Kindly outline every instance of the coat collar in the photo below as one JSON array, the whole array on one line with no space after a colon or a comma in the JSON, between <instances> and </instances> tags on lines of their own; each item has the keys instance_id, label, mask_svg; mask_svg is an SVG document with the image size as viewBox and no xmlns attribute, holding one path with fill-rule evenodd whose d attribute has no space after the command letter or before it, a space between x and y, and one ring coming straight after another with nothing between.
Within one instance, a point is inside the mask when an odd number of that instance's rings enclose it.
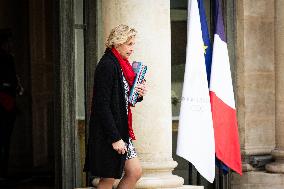
<instances>
[{"instance_id":1,"label":"coat collar","mask_svg":"<svg viewBox=\"0 0 284 189\"><path fill-rule=\"evenodd\" d=\"M110 48L107 48L104 53L105 53L105 55L111 58L116 64L117 65L118 65L120 69L120 65L118 60L112 52Z\"/></svg>"},{"instance_id":2,"label":"coat collar","mask_svg":"<svg viewBox=\"0 0 284 189\"><path fill-rule=\"evenodd\" d=\"M112 59L116 66L118 70L120 82L122 88L124 92L123 95L125 92L124 85L122 75L122 70L118 60L112 52L110 48L107 48L104 53L105 53L105 56L110 57L108 58Z\"/></svg>"}]
</instances>

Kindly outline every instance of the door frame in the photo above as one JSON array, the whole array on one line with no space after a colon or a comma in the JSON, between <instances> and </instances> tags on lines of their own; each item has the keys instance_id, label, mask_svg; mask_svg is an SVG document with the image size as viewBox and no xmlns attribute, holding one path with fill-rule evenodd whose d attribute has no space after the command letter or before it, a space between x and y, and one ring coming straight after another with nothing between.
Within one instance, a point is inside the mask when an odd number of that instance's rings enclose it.
<instances>
[{"instance_id":1,"label":"door frame","mask_svg":"<svg viewBox=\"0 0 284 189\"><path fill-rule=\"evenodd\" d=\"M55 117L54 122L55 128L55 183L57 189L69 189L79 187L83 183L82 178L78 177L78 173L81 172L80 161L76 157L76 153L79 153L76 147L76 126L77 122L76 117L76 94L75 61L75 34L74 30L75 26L74 13L74 0L53 0L54 4L53 19L55 23L53 28L54 36L54 58L55 77L54 79L55 83L54 108ZM97 0L84 0L84 20L85 30L84 34L85 56L85 104L86 114L85 118L86 126L88 123L91 104L94 70L97 60L97 13ZM87 140L88 132L86 128L86 138Z\"/></svg>"},{"instance_id":2,"label":"door frame","mask_svg":"<svg viewBox=\"0 0 284 189\"><path fill-rule=\"evenodd\" d=\"M84 2L84 21L85 27L84 36L84 40L85 58L84 56L85 62L85 70L84 74L85 78L84 77L85 91L85 126L86 124L85 131L85 149L87 149L88 138L89 134L89 130L88 128L90 115L92 106L93 86L94 71L98 60L98 33L99 27L98 14L98 5L100 0L83 0ZM87 186L90 185L92 177L89 173L86 173L86 181Z\"/></svg>"},{"instance_id":3,"label":"door frame","mask_svg":"<svg viewBox=\"0 0 284 189\"><path fill-rule=\"evenodd\" d=\"M54 26L53 30L54 34L54 49L57 49L54 53L55 83L54 107L55 117L54 121L55 127L55 138L55 182L56 188L69 189L74 188L78 182L76 175L75 141L76 116L75 75L75 60L74 27L74 4L73 0L53 0L54 4L54 9L53 13L54 19Z\"/></svg>"}]
</instances>

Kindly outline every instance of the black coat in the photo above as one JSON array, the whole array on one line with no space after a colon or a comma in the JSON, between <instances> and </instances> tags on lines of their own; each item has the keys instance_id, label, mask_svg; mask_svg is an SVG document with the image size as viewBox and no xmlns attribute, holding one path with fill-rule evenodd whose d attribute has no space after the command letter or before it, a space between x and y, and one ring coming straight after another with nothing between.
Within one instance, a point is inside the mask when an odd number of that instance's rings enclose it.
<instances>
[{"instance_id":1,"label":"black coat","mask_svg":"<svg viewBox=\"0 0 284 189\"><path fill-rule=\"evenodd\" d=\"M121 178L125 163L126 154L122 155L118 154L112 147L112 143L122 139L127 143L129 138L128 130L128 126L124 86L122 78L122 72L118 61L110 49L107 49L105 53L99 62L95 70L94 83L93 98L92 111L90 116L89 133L85 165L85 171L89 171L93 176L107 178Z\"/></svg>"}]
</instances>

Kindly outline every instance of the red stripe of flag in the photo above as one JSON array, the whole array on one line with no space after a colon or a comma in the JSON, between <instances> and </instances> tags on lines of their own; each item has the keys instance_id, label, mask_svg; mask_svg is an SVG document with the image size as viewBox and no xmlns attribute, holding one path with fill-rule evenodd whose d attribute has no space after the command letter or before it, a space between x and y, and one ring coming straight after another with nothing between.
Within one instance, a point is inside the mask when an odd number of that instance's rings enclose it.
<instances>
[{"instance_id":1,"label":"red stripe of flag","mask_svg":"<svg viewBox=\"0 0 284 189\"><path fill-rule=\"evenodd\" d=\"M241 175L242 175L242 166L241 159L240 148L237 123L236 110L225 104L222 100L218 98L214 92L210 91L210 98L212 110L213 124L214 128L215 142L215 146L216 156L221 160L229 167Z\"/></svg>"}]
</instances>

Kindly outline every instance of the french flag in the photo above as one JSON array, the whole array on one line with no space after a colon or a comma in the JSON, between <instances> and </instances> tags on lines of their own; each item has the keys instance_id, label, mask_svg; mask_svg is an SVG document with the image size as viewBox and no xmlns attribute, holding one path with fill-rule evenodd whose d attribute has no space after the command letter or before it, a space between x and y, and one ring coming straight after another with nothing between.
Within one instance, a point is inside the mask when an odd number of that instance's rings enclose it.
<instances>
[{"instance_id":1,"label":"french flag","mask_svg":"<svg viewBox=\"0 0 284 189\"><path fill-rule=\"evenodd\" d=\"M221 7L221 4L219 0L215 0L216 5L215 14L215 29L212 59L210 82L210 95L211 107L214 131L215 139L215 152L218 159L233 170L242 175L242 168L240 148L235 103L232 82L229 59L227 45L225 37L223 19Z\"/></svg>"}]
</instances>

